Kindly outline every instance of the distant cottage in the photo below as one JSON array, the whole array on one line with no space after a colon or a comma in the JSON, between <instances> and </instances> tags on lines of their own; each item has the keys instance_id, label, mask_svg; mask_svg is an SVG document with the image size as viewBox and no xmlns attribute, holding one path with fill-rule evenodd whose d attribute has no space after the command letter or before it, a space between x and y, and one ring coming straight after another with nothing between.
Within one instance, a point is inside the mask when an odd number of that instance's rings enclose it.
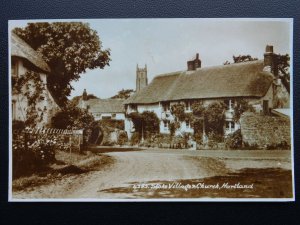
<instances>
[{"instance_id":1,"label":"distant cottage","mask_svg":"<svg viewBox=\"0 0 300 225\"><path fill-rule=\"evenodd\" d=\"M27 72L32 71L38 74L41 81L45 88L45 90L40 94L45 98L36 104L35 109L38 114L39 120L36 124L38 126L44 126L49 123L52 116L56 113L59 108L47 87L47 77L50 72L50 68L49 67L39 54L20 38L16 34L12 32L11 35L11 71L12 83L19 78L25 75ZM11 110L12 120L25 121L28 117L27 110L29 106L28 98L24 94L24 87L22 87L22 90L15 91L17 90L12 89L12 95ZM36 90L32 89L32 93Z\"/></svg>"},{"instance_id":2,"label":"distant cottage","mask_svg":"<svg viewBox=\"0 0 300 225\"><path fill-rule=\"evenodd\" d=\"M226 122L224 129L225 136L232 133L240 128L240 124L233 120L234 108L237 99L246 99L255 108L258 113L268 113L272 109L277 107L284 108L289 108L289 94L284 86L278 76L278 69L276 59L276 54L273 53L273 46L267 46L264 56L264 60L260 60L248 62L202 68L198 53L195 58L187 62L187 70L169 73L156 76L150 84L136 93L124 102L126 110L126 115L135 112L154 111L160 120L160 133L170 134L168 121L175 120L170 112L171 106L178 103L185 103L185 112L191 112L191 105L195 102L202 102L206 106L215 101L224 101L229 109L225 112ZM181 124L178 133L188 132L193 133L193 129L190 124L190 121L186 121ZM133 124L129 117L125 119L125 128L130 138L133 131ZM285 98L284 105L278 98Z\"/></svg>"},{"instance_id":3,"label":"distant cottage","mask_svg":"<svg viewBox=\"0 0 300 225\"><path fill-rule=\"evenodd\" d=\"M95 120L109 119L118 120L125 120L125 110L123 105L124 99L87 99L87 93L85 89L84 90L82 97L79 102L77 106L81 108L86 109L94 116Z\"/></svg>"}]
</instances>

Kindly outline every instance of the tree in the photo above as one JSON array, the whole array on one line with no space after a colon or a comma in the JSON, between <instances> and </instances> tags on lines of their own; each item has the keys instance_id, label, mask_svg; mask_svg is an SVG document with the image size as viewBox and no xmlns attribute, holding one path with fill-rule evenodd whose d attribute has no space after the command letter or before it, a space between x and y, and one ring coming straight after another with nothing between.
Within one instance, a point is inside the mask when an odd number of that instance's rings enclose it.
<instances>
[{"instance_id":1,"label":"tree","mask_svg":"<svg viewBox=\"0 0 300 225\"><path fill-rule=\"evenodd\" d=\"M184 104L180 103L176 103L178 104L175 104L171 106L171 110L170 110L172 115L174 115L175 119L176 120L180 122L181 122L185 121L186 117L185 111L185 107Z\"/></svg>"},{"instance_id":2,"label":"tree","mask_svg":"<svg viewBox=\"0 0 300 225\"><path fill-rule=\"evenodd\" d=\"M226 109L226 105L222 102L214 102L209 105L208 106L205 111L205 128L207 133L213 132L215 134L219 135L223 135L224 133L224 129L225 117L224 113Z\"/></svg>"},{"instance_id":3,"label":"tree","mask_svg":"<svg viewBox=\"0 0 300 225\"><path fill-rule=\"evenodd\" d=\"M93 124L95 118L84 109L81 109L70 104L68 106L59 111L52 117L51 121L51 125L53 128L62 129L83 129L89 127Z\"/></svg>"},{"instance_id":4,"label":"tree","mask_svg":"<svg viewBox=\"0 0 300 225\"><path fill-rule=\"evenodd\" d=\"M258 58L253 57L249 55L244 55L234 56L233 54L233 63L237 63L246 62L258 60ZM232 64L228 61L227 61L222 64L227 65Z\"/></svg>"},{"instance_id":5,"label":"tree","mask_svg":"<svg viewBox=\"0 0 300 225\"><path fill-rule=\"evenodd\" d=\"M118 99L116 98L122 99L126 99L130 97L133 92L134 94L134 90L132 89L121 89L123 90L119 91L117 95L111 97L111 99Z\"/></svg>"},{"instance_id":6,"label":"tree","mask_svg":"<svg viewBox=\"0 0 300 225\"><path fill-rule=\"evenodd\" d=\"M234 119L235 121L239 121L240 117L242 114L243 113L247 111L254 111L253 107L251 106L247 100L243 99L238 99L237 98L236 103L234 106Z\"/></svg>"},{"instance_id":7,"label":"tree","mask_svg":"<svg viewBox=\"0 0 300 225\"><path fill-rule=\"evenodd\" d=\"M150 135L154 134L159 133L159 126L160 122L158 118L154 112L146 111L145 111L142 113L134 112L129 114L128 117L132 120L136 133L137 131L140 135L140 137L143 132L146 137L147 137L148 133Z\"/></svg>"},{"instance_id":8,"label":"tree","mask_svg":"<svg viewBox=\"0 0 300 225\"><path fill-rule=\"evenodd\" d=\"M24 28L16 28L12 31L14 32L34 49L41 54L43 58L48 64L51 70L51 72L47 79L48 83L48 88L52 94L58 101L60 105L66 104L67 98L73 89L70 82L79 80L81 74L85 73L87 69L103 68L108 65L109 67L110 55L110 49L102 50L102 44L96 31L91 29L88 23L76 22L58 22L50 23L44 22L42 23L30 23Z\"/></svg>"},{"instance_id":9,"label":"tree","mask_svg":"<svg viewBox=\"0 0 300 225\"><path fill-rule=\"evenodd\" d=\"M202 102L194 102L191 107L192 109L192 126L194 130L194 134L197 139L199 139L200 138L203 131L203 125L205 110L206 110Z\"/></svg>"},{"instance_id":10,"label":"tree","mask_svg":"<svg viewBox=\"0 0 300 225\"><path fill-rule=\"evenodd\" d=\"M279 75L281 79L283 84L289 93L290 93L290 74L289 70L290 64L290 56L288 54L282 55L278 54L280 55L277 55L278 59L278 61L277 59L278 65Z\"/></svg>"}]
</instances>

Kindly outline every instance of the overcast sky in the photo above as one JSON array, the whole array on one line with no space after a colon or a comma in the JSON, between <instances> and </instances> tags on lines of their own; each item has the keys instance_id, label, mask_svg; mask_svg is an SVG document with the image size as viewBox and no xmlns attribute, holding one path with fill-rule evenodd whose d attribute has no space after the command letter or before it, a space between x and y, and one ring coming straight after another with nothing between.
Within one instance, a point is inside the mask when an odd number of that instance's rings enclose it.
<instances>
[{"instance_id":1,"label":"overcast sky","mask_svg":"<svg viewBox=\"0 0 300 225\"><path fill-rule=\"evenodd\" d=\"M135 89L136 65L143 67L147 63L149 83L156 75L175 71L186 70L186 61L199 53L202 63L202 67L221 65L227 60L232 61L232 55L247 54L262 59L266 44L274 45L274 52L282 54L290 53L291 49L291 23L287 20L254 20L244 19L242 20L222 19L215 20L207 19L110 19L104 19L100 20L79 20L89 23L91 28L97 30L101 40L104 49L111 48L111 59L110 66L103 69L90 70L81 76L80 80L71 84L75 89L72 93L71 97L77 96L82 94L84 87L89 92L101 98L107 98L112 96L122 89ZM24 26L29 21L10 21L10 28L18 26Z\"/></svg>"}]
</instances>

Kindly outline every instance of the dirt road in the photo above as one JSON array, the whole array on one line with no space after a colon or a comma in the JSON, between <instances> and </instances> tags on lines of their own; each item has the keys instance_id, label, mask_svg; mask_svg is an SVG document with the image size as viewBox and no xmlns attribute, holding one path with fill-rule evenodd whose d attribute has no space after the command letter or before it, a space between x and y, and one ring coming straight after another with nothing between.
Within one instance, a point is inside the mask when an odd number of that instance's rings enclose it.
<instances>
[{"instance_id":1,"label":"dirt road","mask_svg":"<svg viewBox=\"0 0 300 225\"><path fill-rule=\"evenodd\" d=\"M219 152L218 157L215 156L216 152L211 151L209 152L173 150L142 150L144 151L120 152L115 152L105 153L114 158L116 163L102 170L69 177L49 185L45 185L38 187L14 193L13 198L19 198L23 199L34 198L56 198L85 199L130 198L134 197L134 185L151 182L200 179L205 177L220 176L236 171L243 168L263 168L265 167L291 169L290 156L288 151L262 153L256 152Z\"/></svg>"}]
</instances>

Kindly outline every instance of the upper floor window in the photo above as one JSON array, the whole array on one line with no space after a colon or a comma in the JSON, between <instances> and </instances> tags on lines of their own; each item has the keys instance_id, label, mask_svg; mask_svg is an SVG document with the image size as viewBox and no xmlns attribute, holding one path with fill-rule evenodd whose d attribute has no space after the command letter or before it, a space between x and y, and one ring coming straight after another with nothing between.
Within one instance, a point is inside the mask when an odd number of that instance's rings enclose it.
<instances>
[{"instance_id":1,"label":"upper floor window","mask_svg":"<svg viewBox=\"0 0 300 225\"><path fill-rule=\"evenodd\" d=\"M228 99L224 100L224 102L226 105L227 106L227 110L233 110L234 106L234 100L232 99Z\"/></svg>"},{"instance_id":2,"label":"upper floor window","mask_svg":"<svg viewBox=\"0 0 300 225\"><path fill-rule=\"evenodd\" d=\"M163 110L166 111L170 111L170 102L164 102L163 104L162 102Z\"/></svg>"},{"instance_id":3,"label":"upper floor window","mask_svg":"<svg viewBox=\"0 0 300 225\"><path fill-rule=\"evenodd\" d=\"M188 111L189 111L191 107L189 106L191 106L191 102L189 101L185 101L185 110Z\"/></svg>"},{"instance_id":4,"label":"upper floor window","mask_svg":"<svg viewBox=\"0 0 300 225\"><path fill-rule=\"evenodd\" d=\"M131 105L130 106L131 110L135 110L136 112L137 108L137 105L133 105L135 104Z\"/></svg>"}]
</instances>

